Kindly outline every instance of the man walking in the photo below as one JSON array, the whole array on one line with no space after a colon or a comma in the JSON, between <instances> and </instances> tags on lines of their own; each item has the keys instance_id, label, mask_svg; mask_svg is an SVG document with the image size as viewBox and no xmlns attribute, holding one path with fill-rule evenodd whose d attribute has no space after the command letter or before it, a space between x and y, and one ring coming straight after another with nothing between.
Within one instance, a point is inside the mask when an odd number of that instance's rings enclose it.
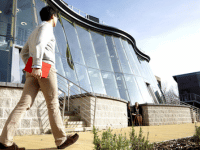
<instances>
[{"instance_id":1,"label":"man walking","mask_svg":"<svg viewBox=\"0 0 200 150\"><path fill-rule=\"evenodd\" d=\"M46 6L40 11L40 15L42 22L32 33L29 37L20 54L22 59L25 64L27 63L29 57L32 57L33 62L32 63L32 73L26 73L26 80L21 98L20 100L10 115L5 124L0 139L0 149L15 150L22 149L26 148L19 148L13 141L13 137L21 119L23 115L33 104L40 87L45 98L48 110L49 119L52 130L53 135L58 149L63 149L70 145L74 144L78 140L79 136L78 134L70 135L66 136L59 108L58 96L57 91L58 90L57 85L57 79L55 65L55 38L53 32L53 27L55 27L57 23L57 14L55 10L50 6ZM42 69L42 61L52 65L47 78L41 78L42 74L41 67Z\"/></svg>"}]
</instances>

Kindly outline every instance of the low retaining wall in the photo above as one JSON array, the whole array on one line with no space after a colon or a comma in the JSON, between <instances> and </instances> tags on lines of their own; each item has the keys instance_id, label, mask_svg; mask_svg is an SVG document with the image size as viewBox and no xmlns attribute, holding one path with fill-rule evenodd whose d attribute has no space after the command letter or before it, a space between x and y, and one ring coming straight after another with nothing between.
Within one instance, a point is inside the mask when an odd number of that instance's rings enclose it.
<instances>
[{"instance_id":1,"label":"low retaining wall","mask_svg":"<svg viewBox=\"0 0 200 150\"><path fill-rule=\"evenodd\" d=\"M162 125L179 124L188 123L192 123L192 119L193 115L191 114L192 112L190 108L191 107L185 106L165 105L144 104L143 104L141 104L142 109L143 123L143 124L148 126L157 125Z\"/></svg>"},{"instance_id":2,"label":"low retaining wall","mask_svg":"<svg viewBox=\"0 0 200 150\"><path fill-rule=\"evenodd\" d=\"M49 125L48 113L45 100L43 95L41 91L39 91L34 103L30 110L27 111L21 120L18 128L15 135L24 135L41 134L46 132L50 128ZM23 91L23 88L24 84L0 82L0 135L7 119L10 114L20 99Z\"/></svg>"},{"instance_id":3,"label":"low retaining wall","mask_svg":"<svg viewBox=\"0 0 200 150\"><path fill-rule=\"evenodd\" d=\"M117 99L113 97L109 97L104 95L96 94L95 93L96 98L92 96L89 96L81 98L71 99L72 105L78 109L80 109L80 114L79 114L82 120L84 120L87 124L87 126L89 126L93 125L94 114L95 98L96 100L96 106L95 123L95 127L100 129L106 129L109 127L111 127L113 129L119 128L123 128L128 127L127 112L127 101L121 99Z\"/></svg>"}]
</instances>

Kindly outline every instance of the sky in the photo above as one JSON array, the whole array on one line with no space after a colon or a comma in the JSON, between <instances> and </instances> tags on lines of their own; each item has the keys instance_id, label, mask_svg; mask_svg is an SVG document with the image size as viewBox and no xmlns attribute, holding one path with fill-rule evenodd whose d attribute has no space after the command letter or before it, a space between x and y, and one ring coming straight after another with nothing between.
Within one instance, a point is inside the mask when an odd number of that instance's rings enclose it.
<instances>
[{"instance_id":1,"label":"sky","mask_svg":"<svg viewBox=\"0 0 200 150\"><path fill-rule=\"evenodd\" d=\"M122 0L63 0L68 4L88 14L98 18L106 23L107 25L115 27L125 31L134 37L138 48L146 53L151 58L150 62L150 66L154 74L155 75L160 77L163 83L167 83L168 87L172 86L176 87L177 84L172 76L176 75L200 71L200 51L199 53L200 45L200 0Z\"/></svg>"}]
</instances>

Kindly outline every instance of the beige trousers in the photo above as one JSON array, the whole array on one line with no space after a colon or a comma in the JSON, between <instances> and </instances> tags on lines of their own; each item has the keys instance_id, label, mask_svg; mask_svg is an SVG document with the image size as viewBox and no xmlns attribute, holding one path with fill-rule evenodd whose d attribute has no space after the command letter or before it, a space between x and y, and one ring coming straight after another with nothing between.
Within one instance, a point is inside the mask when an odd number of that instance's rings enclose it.
<instances>
[{"instance_id":1,"label":"beige trousers","mask_svg":"<svg viewBox=\"0 0 200 150\"><path fill-rule=\"evenodd\" d=\"M49 119L52 131L55 141L56 145L59 146L64 143L66 139L66 135L64 129L64 127L59 107L58 97L57 90L58 92L57 81L57 76L56 71L54 66L52 66L49 72L49 74L47 78L45 78L37 79L27 72L26 75L26 80L21 98L20 100L10 115L5 124L0 138L0 142L6 145L7 146L11 146L13 143L13 136L14 136L21 119L25 113L33 104L36 96L40 88L45 98L48 110Z\"/></svg>"}]
</instances>

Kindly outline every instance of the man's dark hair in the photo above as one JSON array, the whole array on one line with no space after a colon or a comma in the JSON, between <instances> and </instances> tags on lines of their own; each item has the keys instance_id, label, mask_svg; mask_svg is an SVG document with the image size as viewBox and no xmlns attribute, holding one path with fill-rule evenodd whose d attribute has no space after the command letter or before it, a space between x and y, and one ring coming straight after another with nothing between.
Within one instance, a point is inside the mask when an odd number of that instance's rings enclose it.
<instances>
[{"instance_id":1,"label":"man's dark hair","mask_svg":"<svg viewBox=\"0 0 200 150\"><path fill-rule=\"evenodd\" d=\"M52 15L55 14L53 15L57 16L57 12L54 10L55 9L50 6L45 6L47 7L43 7L40 12L40 16L42 21L49 21L50 20Z\"/></svg>"}]
</instances>

